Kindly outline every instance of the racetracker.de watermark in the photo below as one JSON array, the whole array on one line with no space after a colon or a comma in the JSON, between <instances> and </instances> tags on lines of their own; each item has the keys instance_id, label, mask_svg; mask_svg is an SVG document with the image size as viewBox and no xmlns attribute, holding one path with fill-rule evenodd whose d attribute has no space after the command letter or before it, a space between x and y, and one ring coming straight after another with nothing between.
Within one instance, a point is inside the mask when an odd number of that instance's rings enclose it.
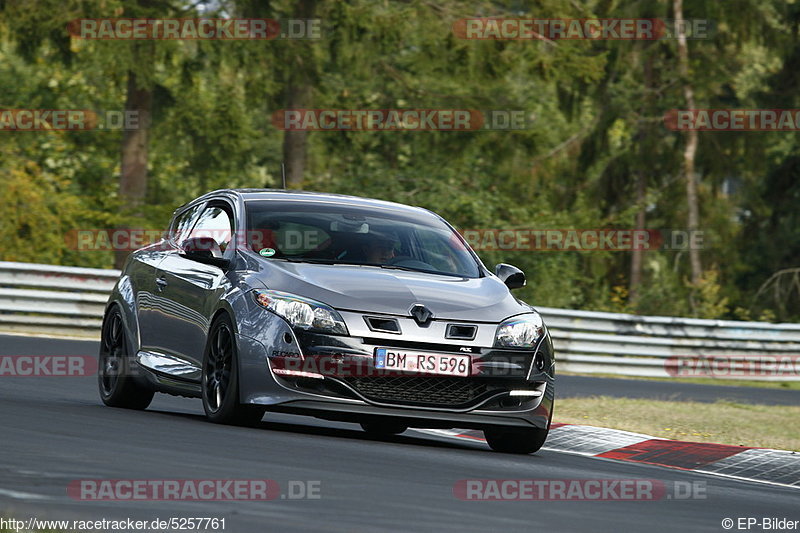
<instances>
[{"instance_id":1,"label":"racetracker.de watermark","mask_svg":"<svg viewBox=\"0 0 800 533\"><path fill-rule=\"evenodd\" d=\"M782 379L800 377L800 355L758 354L743 355L673 356L666 359L664 365L666 372L672 377L734 378L748 378L752 377Z\"/></svg>"},{"instance_id":2,"label":"racetracker.de watermark","mask_svg":"<svg viewBox=\"0 0 800 533\"><path fill-rule=\"evenodd\" d=\"M1 355L0 360L0 377L79 377L96 375L98 368L97 358L90 356L66 355Z\"/></svg>"},{"instance_id":3,"label":"racetracker.de watermark","mask_svg":"<svg viewBox=\"0 0 800 533\"><path fill-rule=\"evenodd\" d=\"M144 229L71 229L65 235L65 242L69 249L82 252L111 251L133 251L149 246L155 246L159 250L167 250L171 248L170 240L184 242L190 239L202 239L193 243L196 250L212 249L215 243L225 242L242 249L258 250L274 244L277 238L276 233L271 230L233 231L221 227L220 229L198 229L184 235L162 230ZM318 232L308 232L293 230L281 233L283 249L288 250L308 249L320 244Z\"/></svg>"},{"instance_id":4,"label":"racetracker.de watermark","mask_svg":"<svg viewBox=\"0 0 800 533\"><path fill-rule=\"evenodd\" d=\"M706 245L705 233L701 230L661 229L542 229L520 228L484 228L458 230L465 240L475 251L610 251L655 250L678 251L693 249L704 249ZM162 230L142 229L72 229L65 234L65 242L70 249L82 252L109 251L134 251L149 245L164 250L171 248L170 240L204 239L193 246L206 246L210 249L217 243L225 243L229 246L257 251L264 248L273 249L277 247L284 252L307 250L323 245L324 234L319 231L284 230L279 233L271 230L232 231L224 228L195 230L185 235L173 234ZM453 242L457 246L461 246L461 242Z\"/></svg>"},{"instance_id":5,"label":"racetracker.de watermark","mask_svg":"<svg viewBox=\"0 0 800 533\"><path fill-rule=\"evenodd\" d=\"M174 517L139 520L131 518L99 519L60 520L31 517L25 520L0 517L0 531L11 533L30 533L36 531L100 531L108 533L118 531L163 531L178 530L201 531L225 531L226 518L210 517Z\"/></svg>"},{"instance_id":6,"label":"racetracker.de watermark","mask_svg":"<svg viewBox=\"0 0 800 533\"><path fill-rule=\"evenodd\" d=\"M675 20L655 18L544 19L529 18L464 18L454 22L452 29L455 36L460 39L493 40L540 40L547 41L570 40L651 40L672 39L682 32L689 39L708 39L711 35L714 23L707 19L695 19Z\"/></svg>"},{"instance_id":7,"label":"racetracker.de watermark","mask_svg":"<svg viewBox=\"0 0 800 533\"><path fill-rule=\"evenodd\" d=\"M276 111L272 114L272 123L275 128L286 131L468 131L491 130L528 130L531 119L529 114L521 110L481 110L459 109L285 109Z\"/></svg>"},{"instance_id":8,"label":"racetracker.de watermark","mask_svg":"<svg viewBox=\"0 0 800 533\"><path fill-rule=\"evenodd\" d=\"M72 37L88 40L262 40L285 39L320 39L322 35L321 28L321 19L284 19L280 20L263 18L169 18L158 19L138 18L106 18L90 19L74 19L67 24L67 31Z\"/></svg>"},{"instance_id":9,"label":"racetracker.de watermark","mask_svg":"<svg viewBox=\"0 0 800 533\"><path fill-rule=\"evenodd\" d=\"M272 479L81 479L71 481L67 487L67 494L71 499L81 501L269 501L279 499L320 499L322 482L318 480L290 480L284 484Z\"/></svg>"},{"instance_id":10,"label":"racetracker.de watermark","mask_svg":"<svg viewBox=\"0 0 800 533\"><path fill-rule=\"evenodd\" d=\"M434 356L430 354L408 354L387 349L385 354L377 354L376 359L341 355L301 355L299 351L274 349L269 355L270 368L274 374L281 376L317 378L333 377L338 378L356 377L363 378L416 377L451 375L490 377L526 377L533 362L531 356L523 354L504 356L504 366L498 366L475 356L479 351L478 347L453 347L461 352ZM378 358L382 360L385 367L381 368L376 366ZM541 394L532 394L531 398L538 398Z\"/></svg>"},{"instance_id":11,"label":"racetracker.de watermark","mask_svg":"<svg viewBox=\"0 0 800 533\"><path fill-rule=\"evenodd\" d=\"M674 131L796 131L800 130L800 109L674 109L665 113L664 122L667 128Z\"/></svg>"},{"instance_id":12,"label":"racetracker.de watermark","mask_svg":"<svg viewBox=\"0 0 800 533\"><path fill-rule=\"evenodd\" d=\"M463 229L459 231L466 242L476 251L640 251L704 249L705 245L705 236L703 230L655 229L616 229L608 228L586 229L542 229L520 228L484 228L480 229Z\"/></svg>"},{"instance_id":13,"label":"racetracker.de watermark","mask_svg":"<svg viewBox=\"0 0 800 533\"><path fill-rule=\"evenodd\" d=\"M456 482L453 488L453 493L456 498L467 501L589 501L596 502L627 501L694 500L707 500L707 487L705 481L666 481L654 479L463 479Z\"/></svg>"},{"instance_id":14,"label":"racetracker.de watermark","mask_svg":"<svg viewBox=\"0 0 800 533\"><path fill-rule=\"evenodd\" d=\"M98 111L75 109L0 109L0 131L26 132L39 131L76 131L99 130L135 130L145 125L146 118L136 110L114 111Z\"/></svg>"}]
</instances>

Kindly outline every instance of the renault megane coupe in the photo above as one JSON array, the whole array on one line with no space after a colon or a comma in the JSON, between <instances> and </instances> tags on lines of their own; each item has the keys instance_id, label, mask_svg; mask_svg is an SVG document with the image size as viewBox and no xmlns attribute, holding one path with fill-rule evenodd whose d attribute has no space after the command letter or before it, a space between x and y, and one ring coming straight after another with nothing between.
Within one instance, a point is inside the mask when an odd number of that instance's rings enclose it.
<instances>
[{"instance_id":1,"label":"renault megane coupe","mask_svg":"<svg viewBox=\"0 0 800 533\"><path fill-rule=\"evenodd\" d=\"M384 435L401 433L410 427L480 429L494 451L529 454L538 450L547 438L554 402L554 353L550 336L538 312L509 292L526 284L523 272L505 263L489 271L459 233L442 218L426 209L359 197L280 190L218 190L179 207L162 241L131 253L109 299L103 323L98 379L100 395L106 406L146 409L156 392L200 398L209 421L228 424L257 424L266 411L310 415L324 419L359 423L365 431Z\"/></svg>"}]
</instances>

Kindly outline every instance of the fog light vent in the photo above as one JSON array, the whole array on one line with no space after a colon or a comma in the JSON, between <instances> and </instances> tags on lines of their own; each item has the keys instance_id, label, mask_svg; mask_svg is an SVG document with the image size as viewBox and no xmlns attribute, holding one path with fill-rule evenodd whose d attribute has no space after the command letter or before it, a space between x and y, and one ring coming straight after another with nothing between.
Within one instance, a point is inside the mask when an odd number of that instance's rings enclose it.
<instances>
[{"instance_id":1,"label":"fog light vent","mask_svg":"<svg viewBox=\"0 0 800 533\"><path fill-rule=\"evenodd\" d=\"M400 327L398 322L395 318L373 317L364 317L367 324L370 330L378 332L396 333L397 334L401 333Z\"/></svg>"},{"instance_id":2,"label":"fog light vent","mask_svg":"<svg viewBox=\"0 0 800 533\"><path fill-rule=\"evenodd\" d=\"M448 324L446 331L446 338L462 340L472 340L476 337L477 327L474 325L451 324Z\"/></svg>"}]
</instances>

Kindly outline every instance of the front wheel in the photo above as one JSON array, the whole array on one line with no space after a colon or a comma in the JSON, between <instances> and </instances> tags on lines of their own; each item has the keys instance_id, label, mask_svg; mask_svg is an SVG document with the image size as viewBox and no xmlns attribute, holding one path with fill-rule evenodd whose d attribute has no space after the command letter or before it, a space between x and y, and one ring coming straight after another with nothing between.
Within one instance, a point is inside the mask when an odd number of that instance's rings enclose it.
<instances>
[{"instance_id":1,"label":"front wheel","mask_svg":"<svg viewBox=\"0 0 800 533\"><path fill-rule=\"evenodd\" d=\"M204 354L202 373L202 398L204 410L208 419L213 423L255 426L263 417L264 409L257 406L239 404L238 357L235 338L231 322L227 315L222 315L212 324Z\"/></svg>"},{"instance_id":2,"label":"front wheel","mask_svg":"<svg viewBox=\"0 0 800 533\"><path fill-rule=\"evenodd\" d=\"M540 449L546 440L548 433L547 429L534 428L528 429L507 428L485 429L484 434L487 442L494 451L506 453L525 454L534 453Z\"/></svg>"},{"instance_id":3,"label":"front wheel","mask_svg":"<svg viewBox=\"0 0 800 533\"><path fill-rule=\"evenodd\" d=\"M143 387L136 382L133 376L130 355L130 349L121 312L115 304L109 309L104 318L101 335L101 344L98 361L98 386L101 399L106 406L142 410L148 407L155 394L153 390Z\"/></svg>"}]
</instances>

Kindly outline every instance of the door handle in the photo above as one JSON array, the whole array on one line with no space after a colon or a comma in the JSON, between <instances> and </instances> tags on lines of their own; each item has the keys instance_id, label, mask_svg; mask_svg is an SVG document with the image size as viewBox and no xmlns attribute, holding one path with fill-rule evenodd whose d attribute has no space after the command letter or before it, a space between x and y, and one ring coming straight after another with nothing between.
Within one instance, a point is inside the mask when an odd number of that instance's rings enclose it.
<instances>
[{"instance_id":1,"label":"door handle","mask_svg":"<svg viewBox=\"0 0 800 533\"><path fill-rule=\"evenodd\" d=\"M167 280L163 277L160 277L155 280L158 290L161 291L165 288L168 284Z\"/></svg>"}]
</instances>

